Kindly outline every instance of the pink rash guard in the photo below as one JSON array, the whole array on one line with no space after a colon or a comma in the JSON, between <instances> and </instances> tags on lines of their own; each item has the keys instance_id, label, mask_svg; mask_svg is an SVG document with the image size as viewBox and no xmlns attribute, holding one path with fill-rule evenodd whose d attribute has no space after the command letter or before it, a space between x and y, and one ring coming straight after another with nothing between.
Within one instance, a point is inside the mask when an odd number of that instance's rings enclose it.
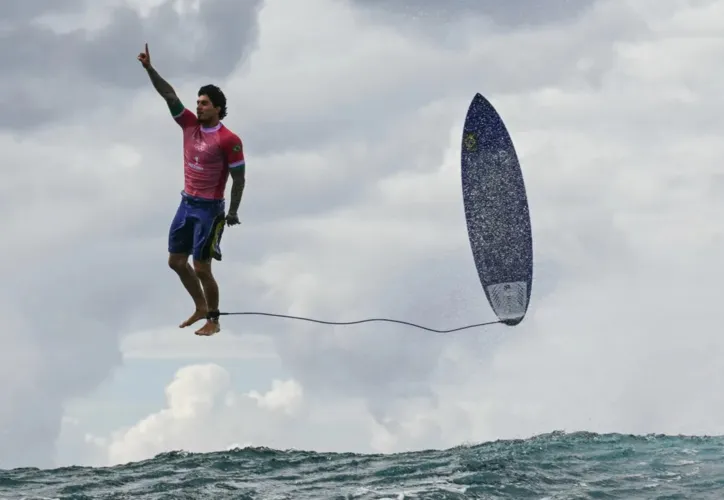
<instances>
[{"instance_id":1,"label":"pink rash guard","mask_svg":"<svg viewBox=\"0 0 724 500\"><path fill-rule=\"evenodd\" d=\"M245 168L245 161L242 142L238 136L221 123L211 128L205 128L200 125L195 114L185 107L181 112L173 116L174 120L180 125L183 131L184 171L184 193L192 197L205 199L218 200L223 199L230 169Z\"/></svg>"}]
</instances>

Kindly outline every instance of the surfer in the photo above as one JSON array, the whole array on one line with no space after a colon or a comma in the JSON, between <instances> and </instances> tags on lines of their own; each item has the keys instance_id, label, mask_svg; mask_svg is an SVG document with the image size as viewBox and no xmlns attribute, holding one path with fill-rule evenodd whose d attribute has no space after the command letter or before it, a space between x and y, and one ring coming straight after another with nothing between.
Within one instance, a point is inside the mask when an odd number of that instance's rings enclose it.
<instances>
[{"instance_id":1,"label":"surfer","mask_svg":"<svg viewBox=\"0 0 724 500\"><path fill-rule=\"evenodd\" d=\"M197 335L210 336L220 331L219 316L219 290L211 269L212 259L221 260L220 242L225 225L233 226L239 223L238 211L245 185L245 161L242 142L238 136L226 127L221 121L226 115L226 99L222 91L214 85L206 85L199 88L195 114L184 106L169 83L162 78L152 66L147 43L144 51L138 55L138 59L146 70L155 89L165 99L172 117L182 129L183 137L184 185L179 206L170 226L168 238L169 266L176 272L195 304L195 312L178 326L184 328L206 318L206 323L196 331ZM226 215L224 194L229 175L233 178L229 206ZM189 256L193 256L193 267L188 263Z\"/></svg>"}]
</instances>

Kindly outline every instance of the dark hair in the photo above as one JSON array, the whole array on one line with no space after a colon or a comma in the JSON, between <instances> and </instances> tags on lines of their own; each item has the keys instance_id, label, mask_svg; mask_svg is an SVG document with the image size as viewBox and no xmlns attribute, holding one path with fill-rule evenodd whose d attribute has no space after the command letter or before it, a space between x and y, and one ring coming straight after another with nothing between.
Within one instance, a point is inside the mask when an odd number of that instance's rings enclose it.
<instances>
[{"instance_id":1,"label":"dark hair","mask_svg":"<svg viewBox=\"0 0 724 500\"><path fill-rule=\"evenodd\" d=\"M206 95L209 99L214 107L220 107L219 119L223 119L227 115L226 102L226 98L224 94L219 87L211 84L200 87L198 92L198 96Z\"/></svg>"}]
</instances>

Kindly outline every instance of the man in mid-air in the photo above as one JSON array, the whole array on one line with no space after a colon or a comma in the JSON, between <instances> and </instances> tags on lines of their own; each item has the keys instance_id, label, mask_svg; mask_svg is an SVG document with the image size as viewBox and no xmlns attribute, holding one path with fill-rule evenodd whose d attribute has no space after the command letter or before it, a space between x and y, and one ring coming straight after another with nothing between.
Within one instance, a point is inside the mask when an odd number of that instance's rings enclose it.
<instances>
[{"instance_id":1,"label":"man in mid-air","mask_svg":"<svg viewBox=\"0 0 724 500\"><path fill-rule=\"evenodd\" d=\"M174 119L182 129L183 137L184 184L179 206L170 227L168 245L169 265L178 275L182 283L194 301L196 309L188 319L180 324L181 329L206 318L206 323L196 331L197 335L210 336L220 331L219 316L219 289L211 270L211 259L221 260L220 242L225 223L230 226L239 224L238 210L245 185L245 161L241 139L220 122L226 115L226 99L221 90L212 84L200 88L196 105L196 114L185 108L173 89L152 67L147 43L144 51L138 55L138 59L146 70L154 87L165 100ZM228 214L225 215L224 193L229 174L232 178L231 193ZM193 256L193 267L188 263L189 255Z\"/></svg>"}]
</instances>

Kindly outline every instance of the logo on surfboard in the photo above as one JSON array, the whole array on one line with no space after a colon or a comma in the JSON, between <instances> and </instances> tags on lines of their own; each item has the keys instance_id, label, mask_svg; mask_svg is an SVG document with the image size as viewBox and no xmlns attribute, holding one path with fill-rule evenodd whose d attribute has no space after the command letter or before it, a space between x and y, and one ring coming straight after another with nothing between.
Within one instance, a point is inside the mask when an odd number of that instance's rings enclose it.
<instances>
[{"instance_id":1,"label":"logo on surfboard","mask_svg":"<svg viewBox=\"0 0 724 500\"><path fill-rule=\"evenodd\" d=\"M471 132L472 133L467 133L464 138L464 145L467 150L470 151L474 150L477 144L477 142L475 134Z\"/></svg>"}]
</instances>

